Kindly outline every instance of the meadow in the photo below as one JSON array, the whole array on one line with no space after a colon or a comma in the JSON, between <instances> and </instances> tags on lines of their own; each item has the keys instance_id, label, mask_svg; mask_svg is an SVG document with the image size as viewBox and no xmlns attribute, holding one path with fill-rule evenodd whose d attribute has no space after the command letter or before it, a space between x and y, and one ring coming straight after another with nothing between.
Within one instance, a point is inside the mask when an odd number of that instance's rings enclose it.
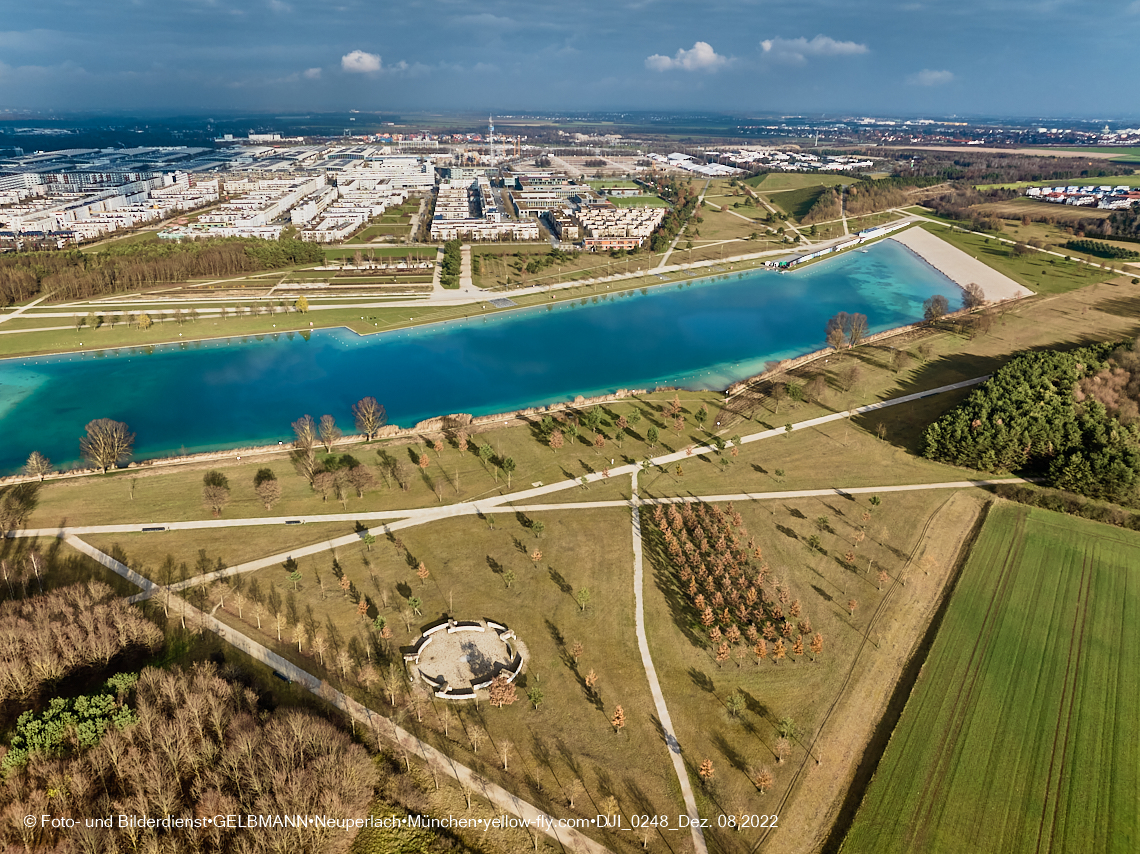
<instances>
[{"instance_id":1,"label":"meadow","mask_svg":"<svg viewBox=\"0 0 1140 854\"><path fill-rule=\"evenodd\" d=\"M965 566L923 672L842 849L845 854L925 851L1017 852L1058 851L1128 852L1140 845L1140 739L1140 538L1138 534L1038 509L1000 503L993 508Z\"/></svg>"}]
</instances>

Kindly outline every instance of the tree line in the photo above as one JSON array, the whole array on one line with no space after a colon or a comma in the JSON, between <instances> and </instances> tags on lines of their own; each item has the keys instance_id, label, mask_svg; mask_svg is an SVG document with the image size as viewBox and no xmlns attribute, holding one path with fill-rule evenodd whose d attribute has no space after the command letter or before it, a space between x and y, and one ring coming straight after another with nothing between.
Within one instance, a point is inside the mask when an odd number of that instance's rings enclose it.
<instances>
[{"instance_id":1,"label":"tree line","mask_svg":"<svg viewBox=\"0 0 1140 854\"><path fill-rule=\"evenodd\" d=\"M211 238L199 241L140 243L119 245L96 252L21 252L0 256L0 304L9 305L47 292L57 301L83 299L200 277L215 277L324 261L323 251L319 245L288 238L272 241L255 238Z\"/></svg>"},{"instance_id":2,"label":"tree line","mask_svg":"<svg viewBox=\"0 0 1140 854\"><path fill-rule=\"evenodd\" d=\"M1049 485L1091 497L1123 503L1135 502L1140 462L1140 426L1135 419L1137 382L1132 372L1140 362L1140 346L1094 345L1066 352L1048 351L1020 355L998 371L962 404L929 426L924 435L926 457L956 465L994 472L1015 471L1043 475Z\"/></svg>"},{"instance_id":3,"label":"tree line","mask_svg":"<svg viewBox=\"0 0 1140 854\"><path fill-rule=\"evenodd\" d=\"M1081 252L1103 258L1118 260L1132 260L1140 258L1140 253L1120 247L1094 240L1086 239L1068 240L1064 245L1065 249Z\"/></svg>"}]
</instances>

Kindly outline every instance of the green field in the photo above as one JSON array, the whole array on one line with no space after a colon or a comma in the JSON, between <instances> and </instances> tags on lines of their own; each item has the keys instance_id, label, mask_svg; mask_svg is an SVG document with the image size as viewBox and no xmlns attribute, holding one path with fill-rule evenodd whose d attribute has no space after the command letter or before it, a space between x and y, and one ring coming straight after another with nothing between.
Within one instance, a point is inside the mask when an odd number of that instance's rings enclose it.
<instances>
[{"instance_id":1,"label":"green field","mask_svg":"<svg viewBox=\"0 0 1140 854\"><path fill-rule=\"evenodd\" d=\"M965 567L933 648L843 847L843 852L1028 852L1033 851L1132 852L1140 846L1140 588L1140 534L1041 510L1000 503L993 509Z\"/></svg>"},{"instance_id":2,"label":"green field","mask_svg":"<svg viewBox=\"0 0 1140 854\"><path fill-rule=\"evenodd\" d=\"M1019 189L1031 187L1056 186L1126 186L1135 187L1140 186L1140 174L1089 178L1061 179L1050 181L1024 181L1020 182L976 185L975 189L982 191L994 189Z\"/></svg>"},{"instance_id":3,"label":"green field","mask_svg":"<svg viewBox=\"0 0 1140 854\"><path fill-rule=\"evenodd\" d=\"M820 185L784 191L769 196L769 201L797 220L802 219L815 203L818 198L825 192L826 188Z\"/></svg>"},{"instance_id":4,"label":"green field","mask_svg":"<svg viewBox=\"0 0 1140 854\"><path fill-rule=\"evenodd\" d=\"M802 173L771 173L745 181L762 192L769 192L821 186L833 186L856 183L856 179L845 176L826 174Z\"/></svg>"},{"instance_id":5,"label":"green field","mask_svg":"<svg viewBox=\"0 0 1140 854\"><path fill-rule=\"evenodd\" d=\"M669 207L669 203L655 195L645 195L647 196L624 197L608 197L608 200L617 207L656 207L665 208Z\"/></svg>"}]
</instances>

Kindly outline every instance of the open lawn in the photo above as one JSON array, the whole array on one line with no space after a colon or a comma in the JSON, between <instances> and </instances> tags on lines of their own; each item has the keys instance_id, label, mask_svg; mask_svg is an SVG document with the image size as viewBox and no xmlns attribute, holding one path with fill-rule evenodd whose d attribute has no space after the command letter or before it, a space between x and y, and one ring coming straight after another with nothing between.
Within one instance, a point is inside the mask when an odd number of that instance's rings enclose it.
<instances>
[{"instance_id":1,"label":"open lawn","mask_svg":"<svg viewBox=\"0 0 1140 854\"><path fill-rule=\"evenodd\" d=\"M887 496L877 509L865 497L737 503L720 509L739 512L744 527L734 531L744 544L752 537L770 571L766 593L774 597L777 584L788 589L783 613L801 612L790 621L808 620L824 641L820 656L793 650L797 630L785 642L787 658L774 660L774 641L767 640L767 655L759 661L748 639L729 647L727 660L720 662L678 575L670 565L650 507L642 511L642 530L647 533L647 622L650 647L703 816L712 819L705 831L713 851L735 854L759 850L769 852L812 851L826 831L831 799L842 795L844 773L850 773L903 661L932 609L940 583L911 564L911 558L959 540L977 512L964 505L928 529L927 522L954 498L944 493L915 494L902 498ZM741 831L717 827L717 815L779 813L781 829L772 833L753 827ZM780 721L793 723L788 756L779 756ZM773 786L763 795L751 778L765 766L773 774ZM715 776L707 786L697 774L698 766L708 758ZM855 572L842 563L847 552L855 553ZM808 547L809 537L819 537L819 551ZM829 715L833 703L843 704L842 714ZM821 754L827 767L816 765Z\"/></svg>"},{"instance_id":2,"label":"open lawn","mask_svg":"<svg viewBox=\"0 0 1140 854\"><path fill-rule=\"evenodd\" d=\"M1031 187L1056 186L1128 186L1133 187L1140 186L1140 173L1131 175L1121 175L1090 178L1079 178L1061 179L1050 181L1026 181L1002 184L990 184L976 185L975 189L982 191L994 189L1021 189Z\"/></svg>"},{"instance_id":3,"label":"open lawn","mask_svg":"<svg viewBox=\"0 0 1140 854\"><path fill-rule=\"evenodd\" d=\"M263 617L259 633L255 605L247 600L239 619L237 601L231 594L216 615L292 660L363 697L370 707L397 718L403 726L520 795L558 815L596 816L611 794L624 814L676 815L683 810L667 752L656 730L654 709L634 636L631 524L626 510L584 510L525 518L509 512L498 514L493 530L487 521L468 516L403 530L372 545L340 549L334 554L351 587L345 594L333 570L333 552L300 560L297 591L280 566L254 572L244 580L244 595L251 596L255 583L266 599L280 597L282 614L289 622L278 644L273 617ZM445 614L461 619L492 618L509 626L529 652L529 663L518 685L518 702L500 709L485 703L449 703L431 696L420 681L409 686L397 649L414 641L423 626ZM388 662L396 662L395 709L383 681L366 688L343 676L337 663L340 650L364 664L370 658L386 676ZM616 851L631 851L643 841L630 832L589 832ZM675 839L652 834L650 851L668 852ZM619 733L609 724L618 704L625 713L625 728ZM394 635L386 642L371 625L380 615ZM299 623L310 630L299 651L291 629ZM319 633L328 644L323 664L312 640ZM575 779L583 782L572 811L568 806ZM361 620L354 595L367 604L368 621ZM534 687L542 692L537 711L527 697ZM415 570L421 560L430 574L422 582ZM584 589L590 592L584 610L576 598ZM544 520L541 538L527 525ZM584 646L577 662L573 651L576 640ZM592 670L598 677L592 689L585 681Z\"/></svg>"},{"instance_id":4,"label":"open lawn","mask_svg":"<svg viewBox=\"0 0 1140 854\"><path fill-rule=\"evenodd\" d=\"M774 193L767 198L772 204L780 208L791 217L797 220L802 219L825 190L825 187L816 185Z\"/></svg>"},{"instance_id":5,"label":"open lawn","mask_svg":"<svg viewBox=\"0 0 1140 854\"><path fill-rule=\"evenodd\" d=\"M917 687L909 701L843 847L843 852L1025 852L1058 851L1133 852L1140 843L1140 698L1140 534L1042 510L1001 503L993 509L965 567Z\"/></svg>"},{"instance_id":6,"label":"open lawn","mask_svg":"<svg viewBox=\"0 0 1140 854\"><path fill-rule=\"evenodd\" d=\"M627 197L610 197L610 201L617 207L621 208L626 207L641 207L668 208L670 204L656 195L645 195L647 196Z\"/></svg>"},{"instance_id":7,"label":"open lawn","mask_svg":"<svg viewBox=\"0 0 1140 854\"><path fill-rule=\"evenodd\" d=\"M1013 246L997 239L930 224L921 224L923 228L961 249L979 260L1039 294L1056 294L1106 280L1116 275L1102 269L1031 251L1024 255L1016 256Z\"/></svg>"},{"instance_id":8,"label":"open lawn","mask_svg":"<svg viewBox=\"0 0 1140 854\"><path fill-rule=\"evenodd\" d=\"M806 188L821 186L828 187L855 183L857 179L848 176L808 173L770 173L748 179L744 182L764 193L768 192Z\"/></svg>"}]
</instances>

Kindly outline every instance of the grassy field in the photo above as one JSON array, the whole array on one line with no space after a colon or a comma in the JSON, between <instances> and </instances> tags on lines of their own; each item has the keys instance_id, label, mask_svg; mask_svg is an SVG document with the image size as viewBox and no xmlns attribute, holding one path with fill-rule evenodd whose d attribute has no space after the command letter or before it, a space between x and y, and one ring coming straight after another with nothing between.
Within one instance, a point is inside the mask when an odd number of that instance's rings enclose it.
<instances>
[{"instance_id":1,"label":"grassy field","mask_svg":"<svg viewBox=\"0 0 1140 854\"><path fill-rule=\"evenodd\" d=\"M818 185L774 193L768 196L770 202L781 209L790 216L797 220L802 219L816 201L825 192L826 188Z\"/></svg>"},{"instance_id":2,"label":"grassy field","mask_svg":"<svg viewBox=\"0 0 1140 854\"><path fill-rule=\"evenodd\" d=\"M368 551L363 545L336 551L340 567L369 605L369 620L382 615L395 635L383 644L358 616L357 607L341 590L332 571L332 552L299 560L302 579L296 592L280 566L254 572L245 581L247 593L255 580L266 595L276 589L289 612L291 598L299 620L311 622L336 648L373 649L373 661L397 660L399 646L412 642L425 624L446 613L461 619L488 617L509 625L529 651L529 664L519 682L519 701L508 707L447 703L408 683L400 663L395 710L382 684L369 691L348 685L371 706L495 781L558 814L597 815L606 796L614 796L624 813L675 814L682 808L667 751L657 735L653 706L634 636L631 529L629 513L623 510L584 510L534 516L547 526L539 539L527 526L529 520L506 511L498 515L493 530L486 521L469 517L398 531L398 541L382 539ZM216 615L285 656L341 686L331 650L324 668L310 644L278 643L270 617L259 632L249 605L240 619L232 596ZM642 842L629 833L597 834L615 851L631 851ZM567 809L569 788L576 778L585 785L573 811ZM609 721L620 703L626 715L626 729L617 734ZM543 693L538 710L527 700L527 692L537 686ZM416 576L415 566L422 559L431 574L423 583ZM598 674L597 686L589 691L584 679L591 669ZM591 598L583 611L575 597L586 588ZM650 850L669 851L656 834L650 841ZM477 749L470 736L475 729L487 734ZM444 733L444 711L459 715ZM421 615L411 613L410 597L419 598ZM584 651L576 663L571 650L581 640ZM504 771L500 750L509 749L508 771ZM528 555L537 547L543 554L537 562Z\"/></svg>"},{"instance_id":3,"label":"grassy field","mask_svg":"<svg viewBox=\"0 0 1140 854\"><path fill-rule=\"evenodd\" d=\"M1050 181L1028 181L1000 184L990 184L976 185L975 189L982 191L994 189L1021 189L1030 187L1059 186L1126 186L1135 187L1140 186L1140 174L1134 174L1091 178L1074 178Z\"/></svg>"},{"instance_id":4,"label":"grassy field","mask_svg":"<svg viewBox=\"0 0 1140 854\"><path fill-rule=\"evenodd\" d=\"M743 540L753 535L764 557L825 642L821 656L791 654L780 664L769 657L758 664L750 643L744 642L719 664L679 581L665 561L662 538L653 529L651 510L642 514L653 584L645 599L650 647L703 816L714 819L705 832L712 850L724 853L810 851L809 819L792 830L769 835L758 829L739 831L716 828L715 816L733 813L766 814L792 812L818 817L828 808L825 786L803 781L804 775L820 773L810 751L817 736L826 736L834 726L870 729L879 690L868 686L879 670L895 666L896 645L907 650L915 639L907 619L932 600L934 587L921 572L912 572L906 586L876 614L890 587L876 578L885 569L892 581L905 571L914 549L933 545L925 525L951 497L944 493L917 493L902 499L888 495L877 510L862 495L853 501L826 498L736 503L744 525ZM781 762L775 751L779 721L792 718L798 731L790 755ZM934 538L956 539L959 526L968 527L972 516L963 511L936 528ZM765 765L773 772L774 786L762 795L749 777ZM828 721L831 704L851 699L861 710ZM703 784L696 772L703 760L710 759L716 773L711 785ZM840 557L849 550L857 553L857 573L843 567ZM828 744L827 758L833 767L845 761ZM876 618L891 626L889 636L878 637ZM870 631L879 644L861 649L862 638ZM812 551L805 543L810 536L819 536L821 551ZM730 700L734 695L743 699L743 708L734 714ZM867 540L853 546L855 534L865 530ZM859 602L853 614L846 605L851 598Z\"/></svg>"},{"instance_id":5,"label":"grassy field","mask_svg":"<svg viewBox=\"0 0 1140 854\"><path fill-rule=\"evenodd\" d=\"M610 197L609 201L619 208L628 207L641 207L668 208L670 204L656 195L645 195L647 196L627 197Z\"/></svg>"},{"instance_id":6,"label":"grassy field","mask_svg":"<svg viewBox=\"0 0 1140 854\"><path fill-rule=\"evenodd\" d=\"M999 240L936 225L922 224L923 228L961 249L979 260L1039 294L1057 294L1107 280L1115 275L1102 269L1031 251L1021 257L1015 254L1012 246Z\"/></svg>"},{"instance_id":7,"label":"grassy field","mask_svg":"<svg viewBox=\"0 0 1140 854\"><path fill-rule=\"evenodd\" d=\"M846 176L808 173L771 173L749 179L744 182L762 192L768 192L806 188L821 186L828 187L855 183L857 179Z\"/></svg>"},{"instance_id":8,"label":"grassy field","mask_svg":"<svg viewBox=\"0 0 1140 854\"><path fill-rule=\"evenodd\" d=\"M1140 740L1140 534L1039 510L999 503L992 511L965 567L919 683L906 708L843 847L843 852L1020 852L1063 851L1132 852L1140 845Z\"/></svg>"}]
</instances>

